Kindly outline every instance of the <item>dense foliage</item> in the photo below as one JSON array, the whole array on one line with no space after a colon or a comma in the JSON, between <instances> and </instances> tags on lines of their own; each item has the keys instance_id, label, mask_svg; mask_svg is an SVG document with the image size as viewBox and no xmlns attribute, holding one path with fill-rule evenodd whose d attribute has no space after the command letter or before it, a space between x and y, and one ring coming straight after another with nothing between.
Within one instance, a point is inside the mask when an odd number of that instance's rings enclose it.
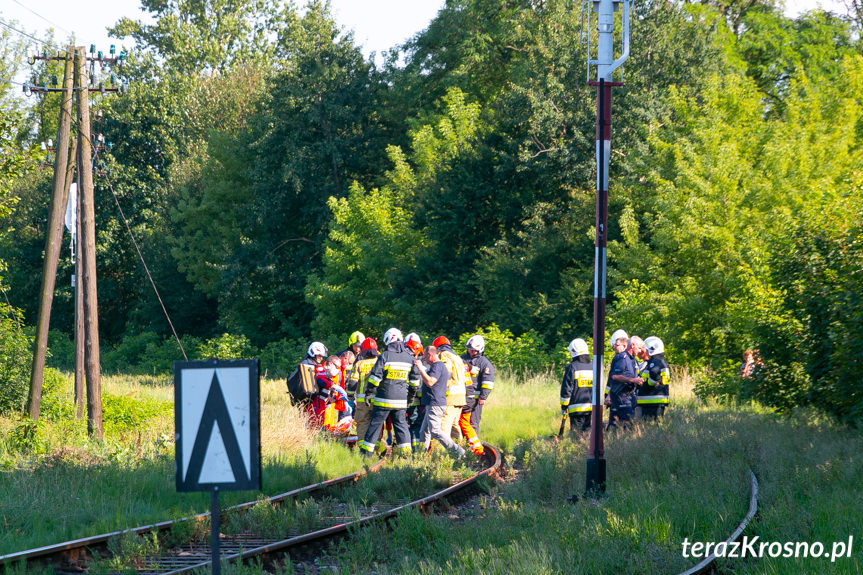
<instances>
[{"instance_id":1,"label":"dense foliage","mask_svg":"<svg viewBox=\"0 0 863 575\"><path fill-rule=\"evenodd\" d=\"M427 28L376 66L336 24L326 1L312 0L303 9L282 0L176 3L141 0L151 22L122 19L113 32L138 43L121 75L131 86L124 96L96 99L105 118L99 128L115 146L104 158L110 173L97 181L99 288L107 368L160 370L179 353L113 202L116 193L175 323L192 355L259 354L275 374L297 361L312 338L341 349L353 329L376 335L393 324L431 336L482 332L489 337L489 355L509 370L537 369L564 360L567 341L590 335L592 318L595 93L586 87L580 6L567 0L449 0ZM863 398L852 382L860 360L842 344L863 336L859 189L863 178L863 64L858 13L843 17L816 11L788 19L774 3L679 2L635 1L632 53L614 97L609 254L609 327L664 338L671 361L705 368L703 393L759 400L784 410L805 404L819 405L848 422L863 418ZM10 302L33 321L44 230L48 177L20 164L0 170L0 192L18 200L0 236ZM55 99L4 117L0 137L21 153L56 126ZM59 282L54 326L70 333L72 300L68 282ZM752 379L742 380L732 367L746 348L758 348L761 365ZM9 137L9 120L26 126Z\"/></svg>"}]
</instances>

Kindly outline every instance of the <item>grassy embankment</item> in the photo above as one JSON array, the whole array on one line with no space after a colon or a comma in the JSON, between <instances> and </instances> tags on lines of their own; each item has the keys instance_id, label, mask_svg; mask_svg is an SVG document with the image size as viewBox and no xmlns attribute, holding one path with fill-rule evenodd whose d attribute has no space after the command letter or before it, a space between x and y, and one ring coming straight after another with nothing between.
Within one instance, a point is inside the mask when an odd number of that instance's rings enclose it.
<instances>
[{"instance_id":1,"label":"grassy embankment","mask_svg":"<svg viewBox=\"0 0 863 575\"><path fill-rule=\"evenodd\" d=\"M746 533L768 542L823 542L829 552L833 543L856 537L851 558L766 558L727 561L722 568L737 573L859 573L861 568L860 534L863 523L863 504L858 483L863 474L863 433L836 426L809 413L786 420L756 406L724 406L696 401L684 376L673 390L675 404L660 424L639 424L633 432L608 435L606 442L609 487L607 499L568 504L565 497L583 490L586 446L584 437L557 442L544 439L558 430L557 385L549 376L522 383L502 377L484 416L481 436L506 450L514 475L472 508L430 518L407 512L396 523L392 534L373 528L357 533L324 561L345 573L676 573L698 561L681 557L682 541L722 541L745 513L748 499L748 468L757 472L761 489L759 518ZM171 449L159 446L159 435L172 432L171 410L123 441L110 439L101 449L82 448L80 436L55 429L48 457L3 473L0 500L5 528L0 543L6 552L26 547L30 529L40 534L36 545L82 535L76 521L83 518L92 533L206 509L206 497L174 494ZM311 442L306 435L285 431L299 424L295 413L284 407L281 383L264 384L264 483L269 494L323 475L336 475L360 467L356 457L338 446ZM440 460L411 469L405 465L405 482L425 484L440 466ZM152 382L138 387L139 397L153 393L170 402L170 388ZM389 474L371 486L396 496L398 474ZM275 519L263 512L269 522L297 526L298 520ZM110 384L133 390L136 384L118 379ZM375 494L354 494L354 507ZM313 462L294 455L299 449L312 454ZM75 511L78 496L90 511ZM4 439L11 423L0 421Z\"/></svg>"}]
</instances>

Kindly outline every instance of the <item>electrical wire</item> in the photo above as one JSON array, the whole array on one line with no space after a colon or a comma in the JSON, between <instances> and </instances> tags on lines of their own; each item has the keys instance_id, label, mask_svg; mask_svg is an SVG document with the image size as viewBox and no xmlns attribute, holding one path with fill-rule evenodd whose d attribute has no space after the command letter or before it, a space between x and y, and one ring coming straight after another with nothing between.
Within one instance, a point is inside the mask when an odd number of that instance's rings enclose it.
<instances>
[{"instance_id":1,"label":"electrical wire","mask_svg":"<svg viewBox=\"0 0 863 575\"><path fill-rule=\"evenodd\" d=\"M182 353L185 360L188 361L188 357L185 351L171 319L154 281L134 235L121 207L117 196L110 180L106 174L104 176L117 206L119 212L146 273L174 336ZM98 154L98 148L94 158L94 165Z\"/></svg>"},{"instance_id":2,"label":"electrical wire","mask_svg":"<svg viewBox=\"0 0 863 575\"><path fill-rule=\"evenodd\" d=\"M52 48L56 48L58 50L70 55L74 55L74 53L60 47L54 46L50 43L40 39L27 33L12 26L0 18L0 25L41 45Z\"/></svg>"},{"instance_id":3,"label":"electrical wire","mask_svg":"<svg viewBox=\"0 0 863 575\"><path fill-rule=\"evenodd\" d=\"M12 0L17 4L54 27L63 31L71 35L75 35L75 33L53 22L22 3L18 0Z\"/></svg>"}]
</instances>

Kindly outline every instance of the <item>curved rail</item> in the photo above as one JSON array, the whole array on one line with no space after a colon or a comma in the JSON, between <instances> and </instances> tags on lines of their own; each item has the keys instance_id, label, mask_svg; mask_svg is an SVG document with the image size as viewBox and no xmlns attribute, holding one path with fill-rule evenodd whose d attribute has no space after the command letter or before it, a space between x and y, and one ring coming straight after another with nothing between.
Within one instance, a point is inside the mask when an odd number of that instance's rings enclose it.
<instances>
[{"instance_id":1,"label":"curved rail","mask_svg":"<svg viewBox=\"0 0 863 575\"><path fill-rule=\"evenodd\" d=\"M108 540L128 534L141 535L154 531L166 531L176 524L182 522L209 518L210 512L200 514L138 527L88 537L0 556L0 567L21 561L42 561L48 563L57 563L76 564L85 559L91 549L101 549L107 547ZM368 468L343 476L308 485L258 501L246 502L226 508L222 512L239 511L245 510L261 502L280 503L287 499L294 498L358 480L369 472L377 472L387 460L381 459Z\"/></svg>"},{"instance_id":2,"label":"curved rail","mask_svg":"<svg viewBox=\"0 0 863 575\"><path fill-rule=\"evenodd\" d=\"M310 545L320 545L327 541L347 535L349 530L395 517L399 512L412 507L425 511L441 500L456 494L465 494L478 488L478 482L480 478L493 476L501 472L503 461L501 454L496 447L483 443L489 465L482 471L434 494L380 513L353 521L347 522L280 541L270 543L223 556L222 561L231 563L259 558L267 558L273 555L283 555L301 547ZM162 575L179 575L191 573L211 565L209 560L164 573Z\"/></svg>"},{"instance_id":3,"label":"curved rail","mask_svg":"<svg viewBox=\"0 0 863 575\"><path fill-rule=\"evenodd\" d=\"M733 542L740 538L746 528L754 517L757 512L758 506L757 498L758 494L758 482L754 473L750 468L751 488L749 507L747 514L725 542L727 547ZM689 569L678 575L699 575L707 572L713 568L713 563L717 558L715 553L711 553L700 562Z\"/></svg>"}]
</instances>

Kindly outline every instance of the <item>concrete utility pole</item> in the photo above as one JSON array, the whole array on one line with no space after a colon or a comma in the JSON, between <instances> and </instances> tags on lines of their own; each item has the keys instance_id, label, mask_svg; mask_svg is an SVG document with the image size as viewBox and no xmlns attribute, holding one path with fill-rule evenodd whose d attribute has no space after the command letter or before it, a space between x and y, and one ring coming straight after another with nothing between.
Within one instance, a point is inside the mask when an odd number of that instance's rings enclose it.
<instances>
[{"instance_id":1,"label":"concrete utility pole","mask_svg":"<svg viewBox=\"0 0 863 575\"><path fill-rule=\"evenodd\" d=\"M593 402L590 440L586 476L586 492L604 493L606 486L606 462L604 455L602 423L603 401L603 353L605 341L606 262L608 194L608 172L610 151L611 103L611 88L622 84L612 82L612 73L629 57L629 0L599 0L592 2L593 11L597 12L598 33L597 60L591 60L588 40L588 76L590 65L597 65L597 81L587 83L597 88L596 156L597 164L597 175L594 297L593 356ZM622 3L623 9L623 49L620 58L614 59L613 48L614 13ZM588 13L588 28L590 20Z\"/></svg>"},{"instance_id":2,"label":"concrete utility pole","mask_svg":"<svg viewBox=\"0 0 863 575\"><path fill-rule=\"evenodd\" d=\"M101 378L98 323L95 241L95 228L91 138L90 130L89 97L87 61L84 47L77 47L75 61L78 93L78 168L80 176L80 185L79 189L81 230L79 259L81 259L83 298L85 345L85 369L87 396L88 434L91 438L102 440L102 430Z\"/></svg>"},{"instance_id":3,"label":"concrete utility pole","mask_svg":"<svg viewBox=\"0 0 863 575\"><path fill-rule=\"evenodd\" d=\"M38 420L40 408L50 317L63 231L64 216L67 200L69 172L69 150L73 94L73 62L70 54L73 48L69 47L65 62L56 156L55 160L47 238L44 253L43 271L29 390L27 408L31 419Z\"/></svg>"}]
</instances>

